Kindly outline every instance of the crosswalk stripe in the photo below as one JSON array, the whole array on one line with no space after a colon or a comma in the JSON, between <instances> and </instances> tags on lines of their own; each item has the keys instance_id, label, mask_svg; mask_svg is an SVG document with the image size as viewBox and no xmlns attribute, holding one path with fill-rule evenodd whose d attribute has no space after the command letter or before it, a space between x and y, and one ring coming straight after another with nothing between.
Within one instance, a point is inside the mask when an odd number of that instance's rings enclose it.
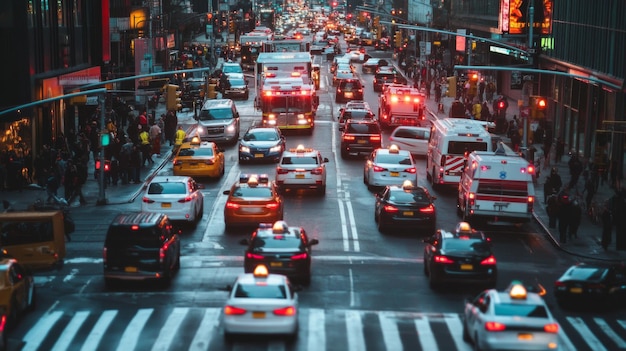
<instances>
[{"instance_id":1,"label":"crosswalk stripe","mask_svg":"<svg viewBox=\"0 0 626 351\"><path fill-rule=\"evenodd\" d=\"M105 332L112 321L115 317L119 311L113 310L105 310L102 314L88 336L81 349L81 351L88 351L97 349L98 346Z\"/></svg>"},{"instance_id":2,"label":"crosswalk stripe","mask_svg":"<svg viewBox=\"0 0 626 351\"><path fill-rule=\"evenodd\" d=\"M57 322L63 315L63 311L56 311L45 315L40 318L38 322L34 327L30 329L23 339L25 343L24 348L23 346L22 351L36 351L39 347L47 335L50 330Z\"/></svg>"},{"instance_id":3,"label":"crosswalk stripe","mask_svg":"<svg viewBox=\"0 0 626 351\"><path fill-rule=\"evenodd\" d=\"M347 329L348 349L350 351L361 351L366 349L365 341L363 335L363 327L361 317L359 311L349 310L345 312L345 321Z\"/></svg>"},{"instance_id":4,"label":"crosswalk stripe","mask_svg":"<svg viewBox=\"0 0 626 351\"><path fill-rule=\"evenodd\" d=\"M618 347L622 349L626 348L626 342L610 327L606 321L600 318L593 318L594 322L601 328L606 335L614 341L617 346Z\"/></svg>"},{"instance_id":5,"label":"crosswalk stripe","mask_svg":"<svg viewBox=\"0 0 626 351\"><path fill-rule=\"evenodd\" d=\"M201 351L208 350L211 342L211 338L218 326L219 320L219 316L221 309L217 308L206 309L203 317L195 335L190 345L189 351Z\"/></svg>"},{"instance_id":6,"label":"crosswalk stripe","mask_svg":"<svg viewBox=\"0 0 626 351\"><path fill-rule=\"evenodd\" d=\"M68 349L78 330L84 322L91 312L86 311L80 311L75 313L69 324L66 326L62 334L60 335L52 349L52 351L63 351Z\"/></svg>"},{"instance_id":7,"label":"crosswalk stripe","mask_svg":"<svg viewBox=\"0 0 626 351\"><path fill-rule=\"evenodd\" d=\"M152 349L154 351L167 351L175 337L179 328L188 312L190 308L180 308L178 307L174 309L161 329Z\"/></svg>"},{"instance_id":8,"label":"crosswalk stripe","mask_svg":"<svg viewBox=\"0 0 626 351\"><path fill-rule=\"evenodd\" d=\"M307 343L307 351L324 351L326 348L325 318L324 310L320 309L310 309L309 312L308 327L309 333Z\"/></svg>"},{"instance_id":9,"label":"crosswalk stripe","mask_svg":"<svg viewBox=\"0 0 626 351\"><path fill-rule=\"evenodd\" d=\"M575 347L569 338L565 333L562 327L560 327L559 330L558 334L559 338L559 349L563 351L576 351L577 348Z\"/></svg>"},{"instance_id":10,"label":"crosswalk stripe","mask_svg":"<svg viewBox=\"0 0 626 351\"><path fill-rule=\"evenodd\" d=\"M590 346L592 350L597 351L605 351L607 350L602 344L594 335L584 322L580 317L566 317L567 321L571 324L582 337L585 342Z\"/></svg>"},{"instance_id":11,"label":"crosswalk stripe","mask_svg":"<svg viewBox=\"0 0 626 351\"><path fill-rule=\"evenodd\" d=\"M618 324L624 329L626 329L626 320L617 320Z\"/></svg>"},{"instance_id":12,"label":"crosswalk stripe","mask_svg":"<svg viewBox=\"0 0 626 351\"><path fill-rule=\"evenodd\" d=\"M463 328L462 323L458 314L445 314L444 319L448 327L448 330L453 331L462 331ZM462 333L455 332L451 333L451 334L455 344L457 350L465 350L469 351L471 348L462 338Z\"/></svg>"},{"instance_id":13,"label":"crosswalk stripe","mask_svg":"<svg viewBox=\"0 0 626 351\"><path fill-rule=\"evenodd\" d=\"M152 308L147 309L140 309L135 315L125 330L118 344L117 351L121 351L134 350L137 344L141 331L146 323L148 319L153 312Z\"/></svg>"},{"instance_id":14,"label":"crosswalk stripe","mask_svg":"<svg viewBox=\"0 0 626 351\"><path fill-rule=\"evenodd\" d=\"M415 325L422 351L423 350L435 350L438 348L437 344L436 339L433 333L428 320L425 317L421 316L414 320Z\"/></svg>"},{"instance_id":15,"label":"crosswalk stripe","mask_svg":"<svg viewBox=\"0 0 626 351\"><path fill-rule=\"evenodd\" d=\"M384 311L379 315L380 324L383 334L383 339L387 350L402 350L402 346L403 347L399 332L397 325L393 319L393 315L392 312Z\"/></svg>"}]
</instances>

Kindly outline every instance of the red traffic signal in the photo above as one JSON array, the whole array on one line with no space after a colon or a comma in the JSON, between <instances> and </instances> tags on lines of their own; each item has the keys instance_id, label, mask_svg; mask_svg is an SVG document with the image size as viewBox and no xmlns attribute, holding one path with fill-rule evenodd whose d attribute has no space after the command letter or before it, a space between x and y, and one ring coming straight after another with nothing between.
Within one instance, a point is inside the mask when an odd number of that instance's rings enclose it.
<instances>
[{"instance_id":1,"label":"red traffic signal","mask_svg":"<svg viewBox=\"0 0 626 351\"><path fill-rule=\"evenodd\" d=\"M497 107L498 105L498 109L503 109L505 108L505 104L504 101L499 101Z\"/></svg>"},{"instance_id":2,"label":"red traffic signal","mask_svg":"<svg viewBox=\"0 0 626 351\"><path fill-rule=\"evenodd\" d=\"M547 103L546 99L542 97L538 97L536 100L536 108L540 110L542 110L546 108L547 107Z\"/></svg>"}]
</instances>

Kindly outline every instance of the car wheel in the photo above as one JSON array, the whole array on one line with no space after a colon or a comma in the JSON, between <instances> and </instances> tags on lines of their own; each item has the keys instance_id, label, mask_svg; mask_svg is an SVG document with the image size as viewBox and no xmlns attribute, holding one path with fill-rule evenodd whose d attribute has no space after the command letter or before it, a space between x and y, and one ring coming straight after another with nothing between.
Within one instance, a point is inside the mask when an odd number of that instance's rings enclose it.
<instances>
[{"instance_id":1,"label":"car wheel","mask_svg":"<svg viewBox=\"0 0 626 351\"><path fill-rule=\"evenodd\" d=\"M227 342L231 342L235 340L235 338L234 334L228 332L224 332L224 338Z\"/></svg>"},{"instance_id":2,"label":"car wheel","mask_svg":"<svg viewBox=\"0 0 626 351\"><path fill-rule=\"evenodd\" d=\"M467 322L465 318L464 317L463 326L463 332L462 336L464 341L468 343L471 343L471 340L467 325Z\"/></svg>"},{"instance_id":3,"label":"car wheel","mask_svg":"<svg viewBox=\"0 0 626 351\"><path fill-rule=\"evenodd\" d=\"M325 196L326 190L326 185L324 185L320 186L317 190L318 194L321 196Z\"/></svg>"},{"instance_id":4,"label":"car wheel","mask_svg":"<svg viewBox=\"0 0 626 351\"><path fill-rule=\"evenodd\" d=\"M379 232L383 234L386 233L387 228L386 227L383 223L382 219L380 217L377 223L377 228Z\"/></svg>"},{"instance_id":5,"label":"car wheel","mask_svg":"<svg viewBox=\"0 0 626 351\"><path fill-rule=\"evenodd\" d=\"M249 94L246 93L243 98L244 100L248 100L249 98Z\"/></svg>"},{"instance_id":6,"label":"car wheel","mask_svg":"<svg viewBox=\"0 0 626 351\"><path fill-rule=\"evenodd\" d=\"M11 330L15 328L19 319L19 312L17 307L18 305L17 301L15 297L16 296L12 296L10 305L11 309L10 313L7 317L6 322L7 328Z\"/></svg>"},{"instance_id":7,"label":"car wheel","mask_svg":"<svg viewBox=\"0 0 626 351\"><path fill-rule=\"evenodd\" d=\"M478 336L479 335L475 334L473 342L473 350L476 351L481 351L480 343L479 342Z\"/></svg>"},{"instance_id":8,"label":"car wheel","mask_svg":"<svg viewBox=\"0 0 626 351\"><path fill-rule=\"evenodd\" d=\"M434 191L437 186L435 174L435 168L433 167L430 179L432 189L433 189Z\"/></svg>"},{"instance_id":9,"label":"car wheel","mask_svg":"<svg viewBox=\"0 0 626 351\"><path fill-rule=\"evenodd\" d=\"M438 288L439 284L439 283L436 278L434 274L433 273L429 271L429 287L434 290Z\"/></svg>"},{"instance_id":10,"label":"car wheel","mask_svg":"<svg viewBox=\"0 0 626 351\"><path fill-rule=\"evenodd\" d=\"M177 253L176 261L174 266L174 270L177 271L180 269L180 248Z\"/></svg>"},{"instance_id":11,"label":"car wheel","mask_svg":"<svg viewBox=\"0 0 626 351\"><path fill-rule=\"evenodd\" d=\"M346 159L348 157L348 153L347 150L343 149L341 149L341 157L342 159Z\"/></svg>"}]
</instances>

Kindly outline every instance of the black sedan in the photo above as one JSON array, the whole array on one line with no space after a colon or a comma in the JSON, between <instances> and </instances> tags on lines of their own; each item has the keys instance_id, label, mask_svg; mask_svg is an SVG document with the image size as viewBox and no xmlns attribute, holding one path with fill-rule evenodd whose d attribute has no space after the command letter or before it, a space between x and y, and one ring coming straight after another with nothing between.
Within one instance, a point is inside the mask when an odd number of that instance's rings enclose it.
<instances>
[{"instance_id":1,"label":"black sedan","mask_svg":"<svg viewBox=\"0 0 626 351\"><path fill-rule=\"evenodd\" d=\"M437 198L430 195L426 188L419 186L414 186L410 181L406 181L402 186L387 186L380 192L376 194L374 218L381 233L388 231L391 228L418 228L422 230L418 234L424 233L431 236L435 231L436 223L436 209L433 201Z\"/></svg>"},{"instance_id":2,"label":"black sedan","mask_svg":"<svg viewBox=\"0 0 626 351\"><path fill-rule=\"evenodd\" d=\"M384 66L388 66L389 64L387 60L380 58L374 58L372 57L363 63L362 68L362 73L366 74L368 73L372 73L376 72L379 67Z\"/></svg>"},{"instance_id":3,"label":"black sedan","mask_svg":"<svg viewBox=\"0 0 626 351\"><path fill-rule=\"evenodd\" d=\"M624 306L626 297L626 266L622 264L594 263L579 263L570 267L554 284L554 294L556 299L560 306L565 307L581 306L598 307L614 306L617 304Z\"/></svg>"},{"instance_id":4,"label":"black sedan","mask_svg":"<svg viewBox=\"0 0 626 351\"><path fill-rule=\"evenodd\" d=\"M280 130L275 127L251 127L243 136L239 142L239 163L250 162L266 162L268 161L275 162L279 161L285 148L285 139Z\"/></svg>"},{"instance_id":5,"label":"black sedan","mask_svg":"<svg viewBox=\"0 0 626 351\"><path fill-rule=\"evenodd\" d=\"M465 283L486 284L488 288L492 288L496 285L497 277L497 271L496 260L489 241L484 238L449 232L442 230L437 230L433 236L424 240L424 273L429 279L430 288L435 288L444 283L461 282Z\"/></svg>"},{"instance_id":6,"label":"black sedan","mask_svg":"<svg viewBox=\"0 0 626 351\"><path fill-rule=\"evenodd\" d=\"M287 276L294 281L298 281L305 285L310 284L311 274L311 247L319 243L317 239L309 239L304 229L298 226L290 226L284 221L278 221L274 223L262 223L256 231L252 233L251 238L241 240L240 243L247 246L244 258L244 267L245 273L251 273L258 265L262 264L266 266L271 274L282 274Z\"/></svg>"}]
</instances>

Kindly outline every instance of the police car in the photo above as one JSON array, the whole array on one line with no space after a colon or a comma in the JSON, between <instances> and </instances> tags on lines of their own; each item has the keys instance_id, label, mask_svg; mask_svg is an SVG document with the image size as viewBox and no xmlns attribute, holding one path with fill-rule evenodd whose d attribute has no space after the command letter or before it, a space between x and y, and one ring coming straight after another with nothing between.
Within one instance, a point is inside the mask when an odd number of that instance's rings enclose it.
<instances>
[{"instance_id":1,"label":"police car","mask_svg":"<svg viewBox=\"0 0 626 351\"><path fill-rule=\"evenodd\" d=\"M276 168L276 183L281 191L289 189L315 189L321 195L325 195L326 185L326 167L325 163L329 162L328 158L322 157L320 151L309 148L305 148L302 144L297 146L299 147L290 149L284 152Z\"/></svg>"},{"instance_id":2,"label":"police car","mask_svg":"<svg viewBox=\"0 0 626 351\"><path fill-rule=\"evenodd\" d=\"M391 185L401 186L405 180L410 180L413 184L417 184L417 174L415 162L410 152L405 150L401 150L395 145L391 145L388 149L380 148L373 151L368 157L365 163L363 172L364 182L369 188L374 187L381 187Z\"/></svg>"},{"instance_id":3,"label":"police car","mask_svg":"<svg viewBox=\"0 0 626 351\"><path fill-rule=\"evenodd\" d=\"M286 276L278 274L270 274L265 265L260 265L255 268L253 273L240 274L232 287L228 287L230 293L223 309L222 322L225 338L230 341L237 334L285 334L294 340L297 336L298 328L298 294Z\"/></svg>"},{"instance_id":4,"label":"police car","mask_svg":"<svg viewBox=\"0 0 626 351\"><path fill-rule=\"evenodd\" d=\"M224 219L227 232L234 227L257 226L261 223L278 221L283 219L283 201L274 182L270 182L267 174L241 174L239 180L230 189L223 192L224 195L228 195L225 205L224 214Z\"/></svg>"},{"instance_id":5,"label":"police car","mask_svg":"<svg viewBox=\"0 0 626 351\"><path fill-rule=\"evenodd\" d=\"M473 301L466 301L464 312L463 333L464 340L475 345L475 349L484 350L496 349L501 350L555 350L559 348L559 325L551 313L545 301L539 293L530 292L526 286L518 281L513 281L504 292L493 289L482 291Z\"/></svg>"}]
</instances>

